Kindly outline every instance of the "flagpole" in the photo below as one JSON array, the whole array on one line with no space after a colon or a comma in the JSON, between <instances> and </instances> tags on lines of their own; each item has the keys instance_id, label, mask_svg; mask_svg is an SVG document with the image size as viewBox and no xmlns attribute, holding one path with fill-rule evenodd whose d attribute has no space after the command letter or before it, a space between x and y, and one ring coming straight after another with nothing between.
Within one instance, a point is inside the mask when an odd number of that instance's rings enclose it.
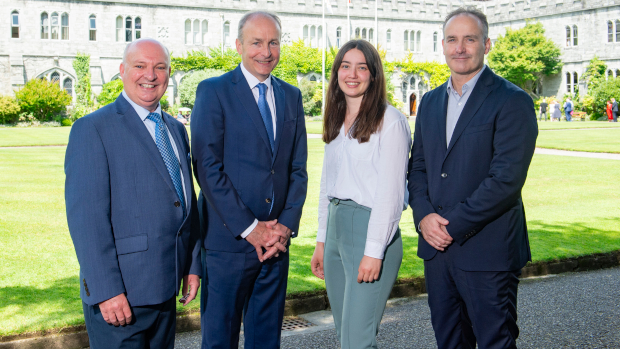
<instances>
[{"instance_id":1,"label":"flagpole","mask_svg":"<svg viewBox=\"0 0 620 349\"><path fill-rule=\"evenodd\" d=\"M347 0L347 37L346 41L347 43L350 39L351 41L351 32L350 13L350 0Z\"/></svg>"},{"instance_id":2,"label":"flagpole","mask_svg":"<svg viewBox=\"0 0 620 349\"><path fill-rule=\"evenodd\" d=\"M375 0L375 45L378 49L378 40L379 36L378 27L378 0Z\"/></svg>"},{"instance_id":3,"label":"flagpole","mask_svg":"<svg viewBox=\"0 0 620 349\"><path fill-rule=\"evenodd\" d=\"M322 42L322 103L321 112L324 117L325 105L325 98L326 94L325 87L325 76L326 44L326 33L327 31L325 17L325 8L326 4L325 0L323 0L322 12L323 28L322 33L323 37Z\"/></svg>"}]
</instances>

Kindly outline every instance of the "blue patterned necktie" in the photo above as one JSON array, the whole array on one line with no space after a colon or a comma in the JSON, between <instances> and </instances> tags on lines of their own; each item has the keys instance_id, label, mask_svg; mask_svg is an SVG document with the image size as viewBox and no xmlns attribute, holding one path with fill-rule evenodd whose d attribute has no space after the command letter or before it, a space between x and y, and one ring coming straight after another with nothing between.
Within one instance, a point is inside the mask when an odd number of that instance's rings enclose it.
<instances>
[{"instance_id":1,"label":"blue patterned necktie","mask_svg":"<svg viewBox=\"0 0 620 349\"><path fill-rule=\"evenodd\" d=\"M179 162L175 154L162 118L159 113L150 113L146 118L156 123L155 134L155 141L166 166L180 201L183 211L184 218L186 215L185 198L183 192L183 188L181 179L180 166Z\"/></svg>"},{"instance_id":2,"label":"blue patterned necktie","mask_svg":"<svg viewBox=\"0 0 620 349\"><path fill-rule=\"evenodd\" d=\"M274 147L274 139L275 139L274 135L272 115L266 99L266 93L267 87L264 83L260 83L256 86L259 88L259 92L258 107L261 115L268 134L271 150L273 155Z\"/></svg>"}]
</instances>

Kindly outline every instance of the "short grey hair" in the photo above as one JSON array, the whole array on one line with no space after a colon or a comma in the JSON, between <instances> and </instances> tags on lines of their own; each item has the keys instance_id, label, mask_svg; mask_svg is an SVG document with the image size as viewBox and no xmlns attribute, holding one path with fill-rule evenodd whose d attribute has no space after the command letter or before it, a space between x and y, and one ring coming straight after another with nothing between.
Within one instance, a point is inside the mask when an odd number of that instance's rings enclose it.
<instances>
[{"instance_id":1,"label":"short grey hair","mask_svg":"<svg viewBox=\"0 0 620 349\"><path fill-rule=\"evenodd\" d=\"M444 36L445 38L445 28L449 20L456 16L463 15L468 15L477 19L480 25L483 37L484 42L488 37L488 29L489 27L486 15L481 11L475 7L471 6L461 7L449 13L445 18L443 25Z\"/></svg>"},{"instance_id":2,"label":"short grey hair","mask_svg":"<svg viewBox=\"0 0 620 349\"><path fill-rule=\"evenodd\" d=\"M266 11L252 11L247 13L243 16L239 22L238 27L238 34L237 39L241 42L243 42L243 28L247 22L251 19L255 17L263 17L270 18L276 22L279 31L281 36L281 29L282 27L280 18L276 14Z\"/></svg>"},{"instance_id":3,"label":"short grey hair","mask_svg":"<svg viewBox=\"0 0 620 349\"><path fill-rule=\"evenodd\" d=\"M166 63L169 68L171 64L170 54L169 51L166 46L157 40L150 38L142 38L137 40L136 40L126 45L124 50L122 63L126 63L127 61L127 56L133 46L137 45L139 43L148 41L159 44L165 53L166 57Z\"/></svg>"}]
</instances>

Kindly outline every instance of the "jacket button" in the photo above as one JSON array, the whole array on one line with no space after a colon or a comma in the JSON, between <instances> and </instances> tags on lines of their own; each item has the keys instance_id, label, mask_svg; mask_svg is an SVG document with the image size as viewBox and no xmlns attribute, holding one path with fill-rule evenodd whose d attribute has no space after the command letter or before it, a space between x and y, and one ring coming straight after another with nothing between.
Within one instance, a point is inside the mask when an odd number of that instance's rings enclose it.
<instances>
[{"instance_id":1,"label":"jacket button","mask_svg":"<svg viewBox=\"0 0 620 349\"><path fill-rule=\"evenodd\" d=\"M447 178L448 174L446 173L442 173L441 176L443 178Z\"/></svg>"},{"instance_id":2,"label":"jacket button","mask_svg":"<svg viewBox=\"0 0 620 349\"><path fill-rule=\"evenodd\" d=\"M180 230L178 233L178 236L181 236L182 234L182 233Z\"/></svg>"},{"instance_id":3,"label":"jacket button","mask_svg":"<svg viewBox=\"0 0 620 349\"><path fill-rule=\"evenodd\" d=\"M272 202L271 198L266 198L265 200L267 204L268 202L268 204Z\"/></svg>"},{"instance_id":4,"label":"jacket button","mask_svg":"<svg viewBox=\"0 0 620 349\"><path fill-rule=\"evenodd\" d=\"M438 207L439 210L442 210L443 208L440 204Z\"/></svg>"},{"instance_id":5,"label":"jacket button","mask_svg":"<svg viewBox=\"0 0 620 349\"><path fill-rule=\"evenodd\" d=\"M272 168L271 173L273 176L275 173L275 172Z\"/></svg>"},{"instance_id":6,"label":"jacket button","mask_svg":"<svg viewBox=\"0 0 620 349\"><path fill-rule=\"evenodd\" d=\"M174 204L175 207L180 207L180 202L179 201L175 201Z\"/></svg>"}]
</instances>

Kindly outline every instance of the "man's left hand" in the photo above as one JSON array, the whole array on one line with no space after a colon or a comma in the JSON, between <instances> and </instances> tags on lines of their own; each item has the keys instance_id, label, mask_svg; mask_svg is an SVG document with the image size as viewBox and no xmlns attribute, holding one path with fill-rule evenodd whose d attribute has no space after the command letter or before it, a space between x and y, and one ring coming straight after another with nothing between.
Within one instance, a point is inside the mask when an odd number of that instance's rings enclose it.
<instances>
[{"instance_id":1,"label":"man's left hand","mask_svg":"<svg viewBox=\"0 0 620 349\"><path fill-rule=\"evenodd\" d=\"M198 290L200 286L200 277L194 274L190 274L183 277L182 293L183 297L179 301L185 306L195 299Z\"/></svg>"},{"instance_id":2,"label":"man's left hand","mask_svg":"<svg viewBox=\"0 0 620 349\"><path fill-rule=\"evenodd\" d=\"M290 238L292 233L291 229L287 228L287 227L279 223L277 223L277 219L267 223L267 227L274 230L274 235L272 239L267 244L267 246L272 246L279 241L283 246L287 246L288 241Z\"/></svg>"}]
</instances>

